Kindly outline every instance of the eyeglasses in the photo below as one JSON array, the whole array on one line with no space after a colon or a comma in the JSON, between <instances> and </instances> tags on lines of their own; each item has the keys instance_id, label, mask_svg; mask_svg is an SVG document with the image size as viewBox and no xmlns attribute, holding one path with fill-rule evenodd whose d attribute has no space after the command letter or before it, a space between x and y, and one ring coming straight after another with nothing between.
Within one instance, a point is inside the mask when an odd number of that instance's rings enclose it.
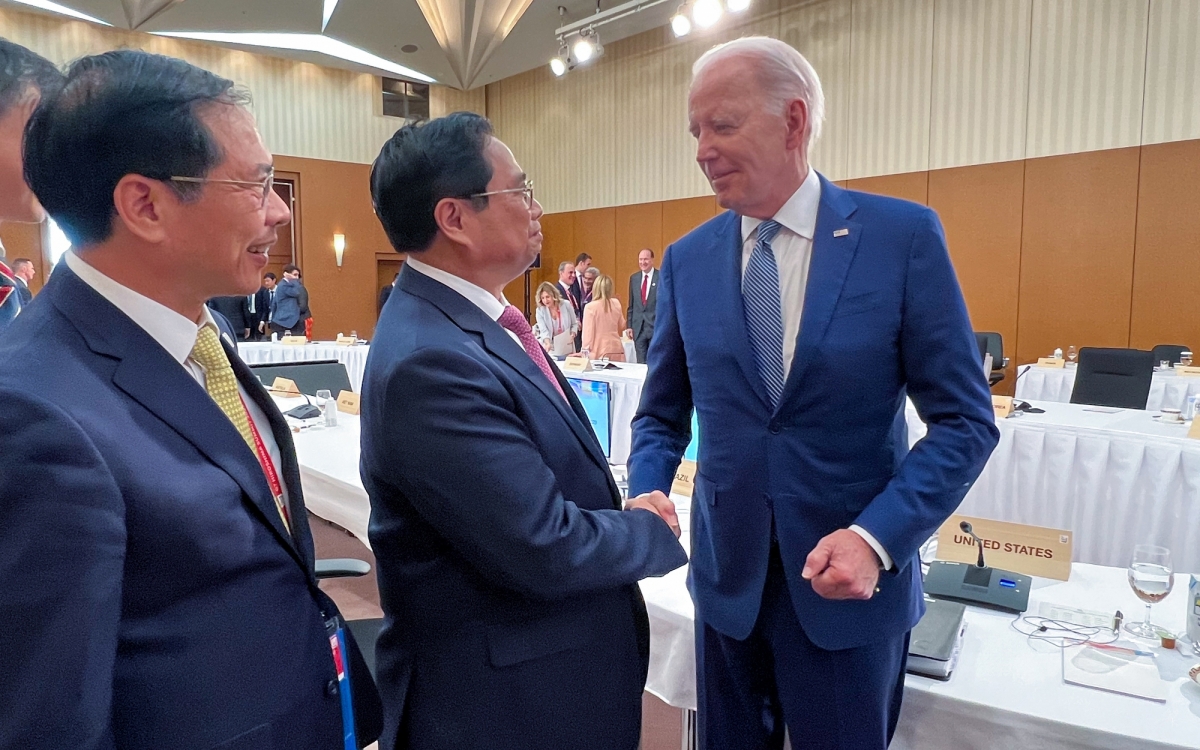
<instances>
[{"instance_id":1,"label":"eyeglasses","mask_svg":"<svg viewBox=\"0 0 1200 750\"><path fill-rule=\"evenodd\" d=\"M532 209L534 200L534 186L532 180L526 180L522 187L472 194L467 197L472 198L482 198L497 195L522 192L525 204L528 209Z\"/></svg>"},{"instance_id":2,"label":"eyeglasses","mask_svg":"<svg viewBox=\"0 0 1200 750\"><path fill-rule=\"evenodd\" d=\"M271 170L262 181L247 181L224 179L217 179L177 176L170 177L168 181L197 184L206 184L210 183L221 184L227 184L258 188L261 192L261 198L260 209L265 208L272 192L275 175Z\"/></svg>"}]
</instances>

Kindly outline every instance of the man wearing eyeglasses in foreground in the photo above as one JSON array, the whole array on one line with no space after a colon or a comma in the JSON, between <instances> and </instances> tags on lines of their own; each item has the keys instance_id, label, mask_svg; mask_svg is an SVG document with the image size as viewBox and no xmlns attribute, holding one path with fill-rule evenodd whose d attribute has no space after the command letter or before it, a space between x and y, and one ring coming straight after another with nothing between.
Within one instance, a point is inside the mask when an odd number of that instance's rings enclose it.
<instances>
[{"instance_id":1,"label":"man wearing eyeglasses in foreground","mask_svg":"<svg viewBox=\"0 0 1200 750\"><path fill-rule=\"evenodd\" d=\"M167 748L327 750L346 747L351 715L359 746L378 736L379 700L352 638L342 648L336 606L317 588L310 535L290 432L271 400L236 354L229 322L206 311L206 298L254 292L288 209L271 190L272 161L234 84L179 60L123 49L74 62L62 92L46 99L32 117L25 141L25 175L38 198L74 245L39 297L0 341L0 589L12 613L0 635L6 680L0 685L0 747L146 750ZM352 689L339 677L348 662Z\"/></svg>"},{"instance_id":2,"label":"man wearing eyeglasses in foreground","mask_svg":"<svg viewBox=\"0 0 1200 750\"><path fill-rule=\"evenodd\" d=\"M633 499L622 512L619 494L581 404L535 338L523 313L504 300L503 287L523 274L541 248L540 206L513 155L478 114L458 113L425 124L401 128L384 147L371 172L375 211L395 249L409 254L376 330L364 378L361 473L373 507L369 532L376 558L385 623L375 651L386 716L381 749L458 750L469 748L519 748L523 750L633 750L638 746L642 695L648 664L648 620L636 581L664 574L686 563L672 504L661 492Z\"/></svg>"}]
</instances>

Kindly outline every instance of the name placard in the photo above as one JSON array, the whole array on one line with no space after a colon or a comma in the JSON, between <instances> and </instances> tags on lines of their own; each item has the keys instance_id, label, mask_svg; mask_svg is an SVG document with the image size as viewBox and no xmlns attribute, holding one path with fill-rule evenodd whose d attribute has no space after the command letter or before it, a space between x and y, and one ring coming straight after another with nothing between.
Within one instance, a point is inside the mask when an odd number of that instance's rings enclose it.
<instances>
[{"instance_id":1,"label":"name placard","mask_svg":"<svg viewBox=\"0 0 1200 750\"><path fill-rule=\"evenodd\" d=\"M307 339L303 336L283 336L280 340L282 344L289 345L303 345L307 344Z\"/></svg>"},{"instance_id":2,"label":"name placard","mask_svg":"<svg viewBox=\"0 0 1200 750\"><path fill-rule=\"evenodd\" d=\"M1013 404L1014 400L1012 396L992 395L992 401L995 417L1001 419L1009 417L1013 412Z\"/></svg>"},{"instance_id":3,"label":"name placard","mask_svg":"<svg viewBox=\"0 0 1200 750\"><path fill-rule=\"evenodd\" d=\"M567 356L562 365L562 370L569 372L587 372L593 370L590 358L585 356Z\"/></svg>"},{"instance_id":4,"label":"name placard","mask_svg":"<svg viewBox=\"0 0 1200 750\"><path fill-rule=\"evenodd\" d=\"M358 340L357 337L351 336L343 336L339 335L334 343L339 346L351 346L356 345Z\"/></svg>"},{"instance_id":5,"label":"name placard","mask_svg":"<svg viewBox=\"0 0 1200 750\"><path fill-rule=\"evenodd\" d=\"M1065 360L1061 358L1049 357L1038 358L1037 366L1056 369L1063 369L1065 366Z\"/></svg>"},{"instance_id":6,"label":"name placard","mask_svg":"<svg viewBox=\"0 0 1200 750\"><path fill-rule=\"evenodd\" d=\"M676 472L671 489L671 493L685 496L691 499L694 489L694 480L697 468L696 462L684 458L681 463Z\"/></svg>"},{"instance_id":7,"label":"name placard","mask_svg":"<svg viewBox=\"0 0 1200 750\"><path fill-rule=\"evenodd\" d=\"M280 377L276 377L270 390L286 394L301 395L296 383L292 380Z\"/></svg>"},{"instance_id":8,"label":"name placard","mask_svg":"<svg viewBox=\"0 0 1200 750\"><path fill-rule=\"evenodd\" d=\"M1183 376L1200 376L1200 366L1181 366L1174 368L1175 374Z\"/></svg>"},{"instance_id":9,"label":"name placard","mask_svg":"<svg viewBox=\"0 0 1200 750\"><path fill-rule=\"evenodd\" d=\"M336 402L338 411L353 415L359 415L360 411L360 395L352 392L344 390L340 392Z\"/></svg>"},{"instance_id":10,"label":"name placard","mask_svg":"<svg viewBox=\"0 0 1200 750\"><path fill-rule=\"evenodd\" d=\"M985 563L989 566L1026 574L1065 581L1069 579L1073 549L1073 535L1071 531L990 520L953 514L939 529L937 558L942 560L971 563L977 562L978 550L972 537L960 530L960 522L965 521L971 524L974 532L984 543Z\"/></svg>"}]
</instances>

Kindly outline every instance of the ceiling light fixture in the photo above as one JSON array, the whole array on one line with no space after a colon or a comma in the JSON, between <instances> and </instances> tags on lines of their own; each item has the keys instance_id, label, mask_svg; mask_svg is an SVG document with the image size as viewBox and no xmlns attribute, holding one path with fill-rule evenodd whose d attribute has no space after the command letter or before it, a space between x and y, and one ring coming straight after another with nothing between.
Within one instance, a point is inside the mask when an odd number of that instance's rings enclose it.
<instances>
[{"instance_id":1,"label":"ceiling light fixture","mask_svg":"<svg viewBox=\"0 0 1200 750\"><path fill-rule=\"evenodd\" d=\"M564 75L569 71L570 67L569 49L565 42L560 41L560 47L558 55L551 59L549 64L552 72L556 77L560 77Z\"/></svg>"},{"instance_id":2,"label":"ceiling light fixture","mask_svg":"<svg viewBox=\"0 0 1200 750\"><path fill-rule=\"evenodd\" d=\"M14 0L16 3L54 13L94 23L105 26L111 26L111 24L98 18L93 17L70 8L48 0Z\"/></svg>"},{"instance_id":3,"label":"ceiling light fixture","mask_svg":"<svg viewBox=\"0 0 1200 750\"><path fill-rule=\"evenodd\" d=\"M587 62L595 57L601 56L602 52L602 48L599 42L599 38L594 30L586 30L579 35L572 48L573 55L576 61L583 63Z\"/></svg>"},{"instance_id":4,"label":"ceiling light fixture","mask_svg":"<svg viewBox=\"0 0 1200 750\"><path fill-rule=\"evenodd\" d=\"M726 9L732 13L739 13L749 8L750 4L750 0L726 0Z\"/></svg>"},{"instance_id":5,"label":"ceiling light fixture","mask_svg":"<svg viewBox=\"0 0 1200 750\"><path fill-rule=\"evenodd\" d=\"M719 20L724 11L719 0L696 0L692 10L692 17L697 27L702 29L711 27Z\"/></svg>"},{"instance_id":6,"label":"ceiling light fixture","mask_svg":"<svg viewBox=\"0 0 1200 750\"><path fill-rule=\"evenodd\" d=\"M676 38L685 36L691 32L692 28L691 21L685 13L685 8L681 5L680 7L670 20L670 26Z\"/></svg>"},{"instance_id":7,"label":"ceiling light fixture","mask_svg":"<svg viewBox=\"0 0 1200 750\"><path fill-rule=\"evenodd\" d=\"M431 77L333 38L317 34L283 33L162 31L152 33L166 37L191 39L218 43L313 52L332 56L419 82L436 83Z\"/></svg>"}]
</instances>

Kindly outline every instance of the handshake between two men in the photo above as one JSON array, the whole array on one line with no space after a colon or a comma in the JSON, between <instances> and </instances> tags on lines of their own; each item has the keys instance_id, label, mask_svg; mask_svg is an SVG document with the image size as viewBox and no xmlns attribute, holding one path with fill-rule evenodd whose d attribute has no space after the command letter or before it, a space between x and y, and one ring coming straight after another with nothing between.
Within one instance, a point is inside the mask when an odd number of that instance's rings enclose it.
<instances>
[{"instance_id":1,"label":"handshake between two men","mask_svg":"<svg viewBox=\"0 0 1200 750\"><path fill-rule=\"evenodd\" d=\"M863 536L851 529L839 529L821 539L806 559L801 577L811 582L815 592L823 598L833 600L868 600L876 593L882 561ZM627 500L624 506L626 510L642 509L651 512L666 522L678 539L682 534L674 503L663 491L656 490Z\"/></svg>"}]
</instances>

